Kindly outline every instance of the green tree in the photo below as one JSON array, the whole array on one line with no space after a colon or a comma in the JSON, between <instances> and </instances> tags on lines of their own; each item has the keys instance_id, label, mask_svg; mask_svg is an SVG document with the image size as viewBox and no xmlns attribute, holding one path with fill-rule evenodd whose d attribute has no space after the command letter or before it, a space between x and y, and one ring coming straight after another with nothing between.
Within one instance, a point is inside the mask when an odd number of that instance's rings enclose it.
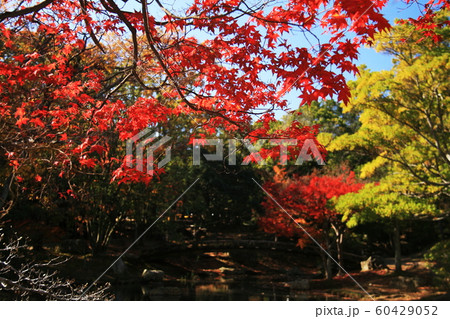
<instances>
[{"instance_id":1,"label":"green tree","mask_svg":"<svg viewBox=\"0 0 450 319\"><path fill-rule=\"evenodd\" d=\"M379 182L369 184L360 193L346 195L339 198L337 206L350 226L376 220L386 221L386 227L392 231L394 240L396 270L401 271L400 228L402 220L432 215L445 208L445 202L448 201L450 181L450 154L449 150L450 124L448 108L450 87L449 78L449 28L443 22L448 14L439 11L435 22L442 27L438 31L441 41L435 42L429 39L421 39L422 34L407 24L396 25L390 32L380 33L375 39L378 50L393 55L393 68L388 71L372 72L362 66L358 81L350 83L352 90L352 98L343 110L349 112L361 112L360 118L361 126L355 134L344 134L332 140L329 151L346 150L367 154L371 159L361 167L361 178L369 178Z\"/></svg>"},{"instance_id":2,"label":"green tree","mask_svg":"<svg viewBox=\"0 0 450 319\"><path fill-rule=\"evenodd\" d=\"M407 196L398 191L397 186L404 187L401 185L397 185L395 180L386 178L380 183L370 183L357 193L352 193L346 194L336 199L335 204L336 211L342 215L342 220L346 223L347 227L351 228L364 223L377 222L382 222L386 226L386 230L392 234L394 249L395 269L397 273L401 271L402 258L400 237L401 235L401 226L404 221L413 218L420 218L432 214L436 212L436 208L433 202L428 198L416 198Z\"/></svg>"},{"instance_id":3,"label":"green tree","mask_svg":"<svg viewBox=\"0 0 450 319\"><path fill-rule=\"evenodd\" d=\"M370 177L380 172L384 175L388 170L400 180L405 180L404 191L409 196L421 197L434 195L447 197L450 184L450 122L448 108L450 100L450 67L449 35L450 29L443 24L439 32L442 40L436 43L428 39L420 39L422 34L407 24L395 26L390 33L381 33L376 37L377 47L380 51L393 55L393 68L388 71L371 72L363 67L357 81L350 84L352 88L352 100L344 107L344 111L362 111L360 118L361 126L355 134L345 134L334 140L329 149L331 151L344 149L363 150L372 156L373 160L365 164L361 171L362 177ZM444 11L438 15L436 24L447 16Z\"/></svg>"},{"instance_id":4,"label":"green tree","mask_svg":"<svg viewBox=\"0 0 450 319\"><path fill-rule=\"evenodd\" d=\"M304 105L298 109L296 113L286 117L286 121L297 120L305 126L310 126L319 125L318 141L328 149L328 147L333 139L344 134L354 134L360 127L359 117L360 111L356 110L349 112L344 112L340 104L334 100L320 100L311 102L309 105ZM339 169L342 165L346 165L350 167L356 167L367 159L367 155L363 154L356 154L346 150L337 150L332 152L328 152L326 160L327 166L332 169Z\"/></svg>"},{"instance_id":5,"label":"green tree","mask_svg":"<svg viewBox=\"0 0 450 319\"><path fill-rule=\"evenodd\" d=\"M339 136L346 133L354 133L359 128L360 124L358 120L358 113L352 113L350 112L344 113L342 108L339 103L334 100L320 100L312 102L308 105L301 106L296 113L293 113L292 118L300 121L303 125L307 126L320 125L320 133L328 133L334 136Z\"/></svg>"}]
</instances>

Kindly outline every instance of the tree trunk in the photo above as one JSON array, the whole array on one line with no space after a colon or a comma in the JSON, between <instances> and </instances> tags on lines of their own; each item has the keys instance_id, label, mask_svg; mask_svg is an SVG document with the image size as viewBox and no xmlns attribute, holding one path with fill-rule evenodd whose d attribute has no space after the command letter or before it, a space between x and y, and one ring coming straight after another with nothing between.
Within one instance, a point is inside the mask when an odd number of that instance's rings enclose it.
<instances>
[{"instance_id":1,"label":"tree trunk","mask_svg":"<svg viewBox=\"0 0 450 319\"><path fill-rule=\"evenodd\" d=\"M394 240L395 259L395 272L401 272L402 270L401 252L400 233L399 224L397 220L395 220L394 229L394 235L393 242Z\"/></svg>"},{"instance_id":2,"label":"tree trunk","mask_svg":"<svg viewBox=\"0 0 450 319\"><path fill-rule=\"evenodd\" d=\"M333 278L332 269L331 259L329 257L325 252L321 250L320 253L320 254L322 261L322 265L324 273L325 279L330 280Z\"/></svg>"},{"instance_id":3,"label":"tree trunk","mask_svg":"<svg viewBox=\"0 0 450 319\"><path fill-rule=\"evenodd\" d=\"M335 242L337 254L338 270L338 271L337 275L340 276L344 275L343 267L344 263L343 247L343 243L345 228L340 226L333 223L331 223L332 228L335 234Z\"/></svg>"},{"instance_id":4,"label":"tree trunk","mask_svg":"<svg viewBox=\"0 0 450 319\"><path fill-rule=\"evenodd\" d=\"M337 231L336 242L337 256L338 262L340 267L338 267L338 276L340 276L344 275L343 267L344 263L343 247L343 243L344 233L340 231L338 233Z\"/></svg>"},{"instance_id":5,"label":"tree trunk","mask_svg":"<svg viewBox=\"0 0 450 319\"><path fill-rule=\"evenodd\" d=\"M3 188L1 192L0 199L0 210L4 208L5 205L9 194L9 190L10 190L14 175L12 172L5 181Z\"/></svg>"},{"instance_id":6,"label":"tree trunk","mask_svg":"<svg viewBox=\"0 0 450 319\"><path fill-rule=\"evenodd\" d=\"M326 256L326 279L328 280L332 280L333 276L332 267L333 263L330 257L328 256Z\"/></svg>"},{"instance_id":7,"label":"tree trunk","mask_svg":"<svg viewBox=\"0 0 450 319\"><path fill-rule=\"evenodd\" d=\"M320 254L322 261L322 265L325 277L325 279L330 280L333 278L332 267L332 261L328 254L323 250L321 248L320 253ZM326 250L330 255L330 244L327 240L326 245Z\"/></svg>"}]
</instances>

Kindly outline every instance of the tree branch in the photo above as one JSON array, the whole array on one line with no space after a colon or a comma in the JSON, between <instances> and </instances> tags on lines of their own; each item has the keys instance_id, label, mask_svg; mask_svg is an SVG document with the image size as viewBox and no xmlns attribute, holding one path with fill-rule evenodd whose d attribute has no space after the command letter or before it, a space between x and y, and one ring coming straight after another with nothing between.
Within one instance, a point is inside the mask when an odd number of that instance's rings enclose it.
<instances>
[{"instance_id":1,"label":"tree branch","mask_svg":"<svg viewBox=\"0 0 450 319\"><path fill-rule=\"evenodd\" d=\"M6 19L11 18L13 18L36 12L46 7L55 1L56 0L44 0L44 1L34 6L22 9L9 12L8 11L0 14L0 22L2 22Z\"/></svg>"}]
</instances>

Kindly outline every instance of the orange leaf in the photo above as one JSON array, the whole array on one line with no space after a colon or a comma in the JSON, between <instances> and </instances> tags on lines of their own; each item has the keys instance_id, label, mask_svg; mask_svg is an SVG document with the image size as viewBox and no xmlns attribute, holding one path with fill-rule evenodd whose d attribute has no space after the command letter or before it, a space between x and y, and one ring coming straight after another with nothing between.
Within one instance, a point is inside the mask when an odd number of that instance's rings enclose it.
<instances>
[{"instance_id":1,"label":"orange leaf","mask_svg":"<svg viewBox=\"0 0 450 319\"><path fill-rule=\"evenodd\" d=\"M20 118L24 116L25 114L25 112L24 108L20 107L21 108L17 108L17 109L14 116L16 117L20 117Z\"/></svg>"},{"instance_id":2,"label":"orange leaf","mask_svg":"<svg viewBox=\"0 0 450 319\"><path fill-rule=\"evenodd\" d=\"M34 119L30 120L30 122L35 124L37 126L43 127L45 126L43 122L38 118L32 118Z\"/></svg>"}]
</instances>

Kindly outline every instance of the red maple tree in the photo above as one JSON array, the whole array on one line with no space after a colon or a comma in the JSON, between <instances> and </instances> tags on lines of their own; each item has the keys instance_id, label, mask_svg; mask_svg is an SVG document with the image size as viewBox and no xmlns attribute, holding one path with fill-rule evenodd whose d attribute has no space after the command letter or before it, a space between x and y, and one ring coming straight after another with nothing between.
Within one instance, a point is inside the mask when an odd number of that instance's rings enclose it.
<instances>
[{"instance_id":1,"label":"red maple tree","mask_svg":"<svg viewBox=\"0 0 450 319\"><path fill-rule=\"evenodd\" d=\"M435 32L441 27L436 22L436 15L438 11L443 10L450 10L450 2L447 0L429 0L424 2L426 3L421 3L417 0L405 0L406 4L411 5L413 4L417 6L422 13L416 18L403 19L399 22L404 23L408 23L416 27L416 29L422 31L423 37L418 41L421 41L426 38L432 38L436 42L442 41L442 36ZM447 26L450 22L447 18L447 20L442 22L442 24L447 24Z\"/></svg>"},{"instance_id":2,"label":"red maple tree","mask_svg":"<svg viewBox=\"0 0 450 319\"><path fill-rule=\"evenodd\" d=\"M276 174L274 180L267 182L262 186L273 198L267 197L263 203L265 214L260 220L260 224L264 231L286 237L298 239L298 245L302 247L312 240L321 245L324 250L331 253L333 236L337 252L337 259L340 265L343 266L343 254L342 247L345 229L345 225L342 221L342 217L333 207L331 200L347 193L359 191L363 185L355 180L354 172L350 171L337 176L329 175L320 175L315 172L306 176L297 176L287 177L284 170L275 168ZM327 278L331 278L331 260L324 251L320 250ZM341 267L338 271L341 275Z\"/></svg>"}]
</instances>

